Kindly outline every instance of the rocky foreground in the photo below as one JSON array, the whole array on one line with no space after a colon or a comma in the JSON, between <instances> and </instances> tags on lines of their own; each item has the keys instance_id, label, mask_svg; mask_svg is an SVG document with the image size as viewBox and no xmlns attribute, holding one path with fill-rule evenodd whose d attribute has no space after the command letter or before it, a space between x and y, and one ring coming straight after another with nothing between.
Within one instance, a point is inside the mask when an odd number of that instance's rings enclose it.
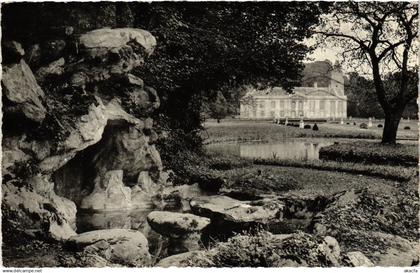
<instances>
[{"instance_id":1,"label":"rocky foreground","mask_svg":"<svg viewBox=\"0 0 420 273\"><path fill-rule=\"evenodd\" d=\"M34 266L49 262L48 266L129 266L133 267L158 266L365 266L379 265L409 266L418 262L418 245L400 236L383 233L380 229L355 231L360 238L370 238L378 248L376 252L341 245L336 238L343 237L344 226L336 227L336 220L342 217L360 217L349 213L365 203L367 194L363 192L347 191L330 196L304 197L281 195L267 195L255 196L250 200L241 200L217 193L218 189L211 189L211 196L205 183L175 186L169 183L158 152L154 143L165 134L156 131L152 115L159 106L159 98L156 91L132 73L135 69L142 66L156 46L156 40L148 31L137 29L100 29L74 36L71 28L67 28L55 39L45 43L22 46L18 41L6 41L4 48L3 90L4 132L3 144L2 225L5 259L5 265L22 266ZM123 228L102 229L78 234L75 225L77 211L129 211L152 205L157 208L147 216L147 222L166 244L164 254L152 255L146 234L138 230ZM22 252L35 257L24 257L17 263L12 257L20 257ZM384 211L380 216L386 219L393 216L392 212Z\"/></svg>"}]
</instances>

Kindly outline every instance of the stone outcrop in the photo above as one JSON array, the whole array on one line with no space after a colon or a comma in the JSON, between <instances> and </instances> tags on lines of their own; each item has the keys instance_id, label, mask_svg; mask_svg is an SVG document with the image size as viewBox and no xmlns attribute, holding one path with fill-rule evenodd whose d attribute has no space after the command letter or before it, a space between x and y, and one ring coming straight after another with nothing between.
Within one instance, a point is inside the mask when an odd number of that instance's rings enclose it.
<instances>
[{"instance_id":1,"label":"stone outcrop","mask_svg":"<svg viewBox=\"0 0 420 273\"><path fill-rule=\"evenodd\" d=\"M24 227L38 230L41 235L63 241L74 234L75 207L98 210L132 209L149 206L153 196L159 192L166 181L160 156L154 145L158 137L150 116L159 107L160 103L156 90L146 85L142 79L134 75L132 70L144 64L156 46L156 39L144 29L99 29L77 36L69 32L32 45L25 45L25 51L17 41L3 41L2 51L6 54L2 80L4 108L4 126L11 128L3 138L3 162L2 166L4 194L3 207L12 214L17 214ZM2 217L7 225L12 220Z\"/></svg>"},{"instance_id":2,"label":"stone outcrop","mask_svg":"<svg viewBox=\"0 0 420 273\"><path fill-rule=\"evenodd\" d=\"M148 247L148 241L141 232L132 230L120 229L108 229L106 230L98 230L84 233L71 237L66 243L70 249L82 252L85 254L91 254L99 256L112 263L127 266L142 267L151 265L151 258Z\"/></svg>"},{"instance_id":3,"label":"stone outcrop","mask_svg":"<svg viewBox=\"0 0 420 273\"><path fill-rule=\"evenodd\" d=\"M21 44L15 41L7 41L3 42L1 47L2 49L2 58L3 64L13 63L17 63L18 62L22 59L25 54L25 52Z\"/></svg>"},{"instance_id":4,"label":"stone outcrop","mask_svg":"<svg viewBox=\"0 0 420 273\"><path fill-rule=\"evenodd\" d=\"M47 236L53 239L63 241L76 234L72 228L76 215L76 206L70 201L57 196L53 193L48 197L41 195L27 187L18 187L10 183L2 185L2 202L6 205L2 211L3 215L7 215L20 225L16 227L16 232L20 231L25 232L29 230L33 233Z\"/></svg>"},{"instance_id":5,"label":"stone outcrop","mask_svg":"<svg viewBox=\"0 0 420 273\"><path fill-rule=\"evenodd\" d=\"M361 252L359 251L352 251L354 252L349 252L344 255L343 261L345 265L353 267L371 267L375 265Z\"/></svg>"},{"instance_id":6,"label":"stone outcrop","mask_svg":"<svg viewBox=\"0 0 420 273\"><path fill-rule=\"evenodd\" d=\"M90 195L83 199L80 206L82 209L101 210L112 210L131 209L131 188L124 186L122 179L123 175L123 170L114 170L112 171L108 171L104 176L102 180L99 176L95 181L95 187L93 191Z\"/></svg>"},{"instance_id":7,"label":"stone outcrop","mask_svg":"<svg viewBox=\"0 0 420 273\"><path fill-rule=\"evenodd\" d=\"M45 118L46 110L42 102L44 96L44 92L38 84L31 70L24 60L20 60L20 62L3 66L2 83L4 87L3 92L7 102L5 106L5 112L18 113L22 113L27 118L36 122L40 122Z\"/></svg>"}]
</instances>

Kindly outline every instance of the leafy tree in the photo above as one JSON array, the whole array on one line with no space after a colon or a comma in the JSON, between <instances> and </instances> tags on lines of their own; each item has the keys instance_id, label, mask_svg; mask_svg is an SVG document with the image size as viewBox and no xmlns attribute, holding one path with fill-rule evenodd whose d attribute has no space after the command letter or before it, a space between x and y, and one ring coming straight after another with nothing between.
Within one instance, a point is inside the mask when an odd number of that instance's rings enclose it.
<instances>
[{"instance_id":1,"label":"leafy tree","mask_svg":"<svg viewBox=\"0 0 420 273\"><path fill-rule=\"evenodd\" d=\"M344 48L343 54L347 61L355 63L359 62L369 65L377 97L379 102L385 113L385 124L383 132L382 143L387 144L395 144L398 126L405 106L417 96L417 88L409 88L410 70L417 71L415 65L418 43L416 39L418 32L418 5L413 2L351 2L336 2L331 9L331 14L325 17L321 26L321 30L317 32L324 38ZM389 72L394 75L393 82L398 85L388 85L384 83Z\"/></svg>"},{"instance_id":2,"label":"leafy tree","mask_svg":"<svg viewBox=\"0 0 420 273\"><path fill-rule=\"evenodd\" d=\"M210 101L207 106L207 111L209 116L212 118L216 119L218 123L219 123L221 119L225 118L228 115L232 113L232 108L224 96L221 91L218 91L215 98Z\"/></svg>"},{"instance_id":3,"label":"leafy tree","mask_svg":"<svg viewBox=\"0 0 420 273\"><path fill-rule=\"evenodd\" d=\"M355 72L349 74L348 80L345 84L345 91L348 98L347 115L355 117L363 117L365 118L370 117L383 118L384 116L383 110L378 101L375 91L373 80L364 77Z\"/></svg>"},{"instance_id":4,"label":"leafy tree","mask_svg":"<svg viewBox=\"0 0 420 273\"><path fill-rule=\"evenodd\" d=\"M179 127L186 131L192 131L200 126L200 111L195 111L195 115L178 109L186 109L192 99L199 100L213 97L215 92L222 90L224 97L230 102L231 97L238 98L238 96L230 96L225 90L233 91L237 87L247 83L261 82L278 84L288 89L298 84L303 67L302 62L309 49L302 41L308 37L326 3L300 3L296 2L278 3L271 2L259 3L190 3L140 3L138 9L136 25L152 32L158 38L158 46L155 53L144 67L138 72L164 96L162 109L172 122L171 127Z\"/></svg>"}]
</instances>

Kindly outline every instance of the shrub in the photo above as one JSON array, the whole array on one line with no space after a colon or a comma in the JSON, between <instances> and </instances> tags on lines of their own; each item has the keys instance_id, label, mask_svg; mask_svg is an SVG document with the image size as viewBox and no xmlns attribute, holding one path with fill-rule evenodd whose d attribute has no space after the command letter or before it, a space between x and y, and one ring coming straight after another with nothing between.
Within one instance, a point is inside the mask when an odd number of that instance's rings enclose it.
<instances>
[{"instance_id":1,"label":"shrub","mask_svg":"<svg viewBox=\"0 0 420 273\"><path fill-rule=\"evenodd\" d=\"M353 125L356 126L357 125L356 122L353 122Z\"/></svg>"},{"instance_id":2,"label":"shrub","mask_svg":"<svg viewBox=\"0 0 420 273\"><path fill-rule=\"evenodd\" d=\"M362 129L367 129L368 127L369 126L365 123L361 123L359 127Z\"/></svg>"},{"instance_id":3,"label":"shrub","mask_svg":"<svg viewBox=\"0 0 420 273\"><path fill-rule=\"evenodd\" d=\"M312 129L312 130L316 131L320 130L319 129L316 123L315 123Z\"/></svg>"},{"instance_id":4,"label":"shrub","mask_svg":"<svg viewBox=\"0 0 420 273\"><path fill-rule=\"evenodd\" d=\"M304 124L304 129L311 129L311 125L307 124L305 126Z\"/></svg>"},{"instance_id":5,"label":"shrub","mask_svg":"<svg viewBox=\"0 0 420 273\"><path fill-rule=\"evenodd\" d=\"M212 263L211 266L220 267L268 267L297 266L330 266L332 265L327 255L328 252L320 248L322 241L316 236L300 232L285 237L272 234L266 231L259 231L255 233L246 233L237 235L231 238L226 242L218 243L215 248L215 254L211 259Z\"/></svg>"},{"instance_id":6,"label":"shrub","mask_svg":"<svg viewBox=\"0 0 420 273\"><path fill-rule=\"evenodd\" d=\"M350 125L350 123L348 122L345 124Z\"/></svg>"},{"instance_id":7,"label":"shrub","mask_svg":"<svg viewBox=\"0 0 420 273\"><path fill-rule=\"evenodd\" d=\"M378 128L382 128L384 126L382 124L378 124L377 126Z\"/></svg>"},{"instance_id":8,"label":"shrub","mask_svg":"<svg viewBox=\"0 0 420 273\"><path fill-rule=\"evenodd\" d=\"M227 187L233 189L253 189L258 191L269 192L279 192L297 189L301 188L301 185L295 179L291 177L279 176L274 176L270 173L261 172L261 170L252 169L250 170L246 170L243 172L238 171L226 177L227 183Z\"/></svg>"},{"instance_id":9,"label":"shrub","mask_svg":"<svg viewBox=\"0 0 420 273\"><path fill-rule=\"evenodd\" d=\"M207 153L207 154L209 158L206 163L206 164L210 169L217 170L229 170L237 168L241 168L249 166L251 163L250 161L236 156L224 154L222 155L214 153Z\"/></svg>"},{"instance_id":10,"label":"shrub","mask_svg":"<svg viewBox=\"0 0 420 273\"><path fill-rule=\"evenodd\" d=\"M412 129L408 126L406 126L405 125L404 130L410 130Z\"/></svg>"}]
</instances>

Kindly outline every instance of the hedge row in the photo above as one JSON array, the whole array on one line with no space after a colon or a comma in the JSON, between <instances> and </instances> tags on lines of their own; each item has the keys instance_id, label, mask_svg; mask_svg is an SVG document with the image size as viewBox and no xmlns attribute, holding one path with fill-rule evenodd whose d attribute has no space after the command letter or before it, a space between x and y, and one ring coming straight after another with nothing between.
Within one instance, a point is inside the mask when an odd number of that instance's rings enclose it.
<instances>
[{"instance_id":1,"label":"hedge row","mask_svg":"<svg viewBox=\"0 0 420 273\"><path fill-rule=\"evenodd\" d=\"M263 159L259 158L254 160L254 164L259 165L267 165L289 167L307 168L321 170L343 172L360 175L370 176L393 180L401 182L409 181L411 179L416 176L416 168L411 167L409 168L402 168L397 166L377 165L370 165L357 163L329 161L305 161L293 160L271 159Z\"/></svg>"},{"instance_id":2,"label":"hedge row","mask_svg":"<svg viewBox=\"0 0 420 273\"><path fill-rule=\"evenodd\" d=\"M320 155L320 159L331 160L341 162L355 162L369 164L392 165L413 166L417 166L418 162L418 146L416 145L403 144L391 145L383 145L379 143L359 141L358 142L346 143L336 143L333 145L321 148L319 155Z\"/></svg>"}]
</instances>

